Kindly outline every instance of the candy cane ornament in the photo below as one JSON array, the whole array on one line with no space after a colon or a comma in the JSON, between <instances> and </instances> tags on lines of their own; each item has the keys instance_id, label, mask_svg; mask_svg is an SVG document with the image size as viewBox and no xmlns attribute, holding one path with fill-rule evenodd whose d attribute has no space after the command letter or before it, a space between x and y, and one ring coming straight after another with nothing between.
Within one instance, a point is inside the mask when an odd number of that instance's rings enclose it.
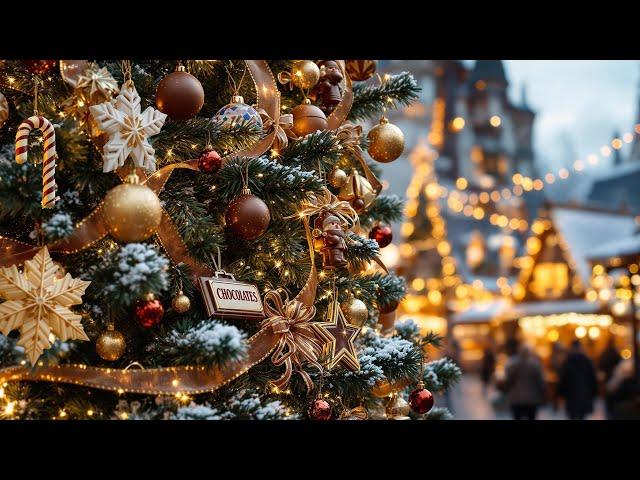
<instances>
[{"instance_id":1,"label":"candy cane ornament","mask_svg":"<svg viewBox=\"0 0 640 480\"><path fill-rule=\"evenodd\" d=\"M28 141L29 135L33 129L40 129L43 133L44 150L43 163L43 181L42 200L41 204L42 208L52 208L58 199L56 195L55 170L57 154L55 148L55 133L54 128L50 121L41 116L34 115L21 123L17 131L16 138L16 151L15 159L18 164L22 164L26 162L28 157Z\"/></svg>"}]
</instances>

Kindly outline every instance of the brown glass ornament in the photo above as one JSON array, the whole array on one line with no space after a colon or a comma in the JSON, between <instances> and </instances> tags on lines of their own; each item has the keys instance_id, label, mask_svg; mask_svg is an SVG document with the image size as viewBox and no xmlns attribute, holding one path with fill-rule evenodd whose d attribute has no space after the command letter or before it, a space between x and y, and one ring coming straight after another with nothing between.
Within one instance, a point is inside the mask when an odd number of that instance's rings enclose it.
<instances>
[{"instance_id":1,"label":"brown glass ornament","mask_svg":"<svg viewBox=\"0 0 640 480\"><path fill-rule=\"evenodd\" d=\"M404 150L404 134L397 126L391 123L384 117L383 117L378 124L369 131L367 138L369 143L368 150L369 155L375 160L382 163L389 163L401 156Z\"/></svg>"},{"instance_id":2,"label":"brown glass ornament","mask_svg":"<svg viewBox=\"0 0 640 480\"><path fill-rule=\"evenodd\" d=\"M31 73L37 75L43 75L47 73L56 66L56 60L21 60L26 69Z\"/></svg>"},{"instance_id":3,"label":"brown glass ornament","mask_svg":"<svg viewBox=\"0 0 640 480\"><path fill-rule=\"evenodd\" d=\"M375 240L380 248L384 248L389 245L392 241L393 237L391 227L384 225L375 225L369 233L369 238Z\"/></svg>"},{"instance_id":4,"label":"brown glass ornament","mask_svg":"<svg viewBox=\"0 0 640 480\"><path fill-rule=\"evenodd\" d=\"M262 235L267 229L271 220L269 209L263 200L251 194L250 189L246 188L242 190L241 195L235 198L229 205L225 213L225 220L228 227L234 235L246 241L254 240Z\"/></svg>"},{"instance_id":5,"label":"brown glass ornament","mask_svg":"<svg viewBox=\"0 0 640 480\"><path fill-rule=\"evenodd\" d=\"M126 243L143 241L155 233L160 224L162 215L162 206L156 194L148 186L139 184L139 177L135 174L130 174L124 183L113 188L106 194L103 204L103 218L111 236L118 241Z\"/></svg>"},{"instance_id":6,"label":"brown glass ornament","mask_svg":"<svg viewBox=\"0 0 640 480\"><path fill-rule=\"evenodd\" d=\"M202 85L196 77L187 72L183 65L178 65L175 71L165 76L157 86L156 95L156 104L159 110L167 115L174 120L186 120L195 117L201 109L204 104L204 91Z\"/></svg>"},{"instance_id":7,"label":"brown glass ornament","mask_svg":"<svg viewBox=\"0 0 640 480\"><path fill-rule=\"evenodd\" d=\"M126 341L123 334L115 330L114 326L111 324L107 326L107 331L101 333L96 340L96 352L103 360L110 361L116 361L124 354L126 347Z\"/></svg>"},{"instance_id":8,"label":"brown glass ornament","mask_svg":"<svg viewBox=\"0 0 640 480\"><path fill-rule=\"evenodd\" d=\"M370 78L375 74L377 66L377 60L345 60L345 69L351 80L356 81L364 81Z\"/></svg>"},{"instance_id":9,"label":"brown glass ornament","mask_svg":"<svg viewBox=\"0 0 640 480\"><path fill-rule=\"evenodd\" d=\"M332 412L330 404L326 401L322 399L315 399L311 404L309 408L308 414L311 420L327 420L331 419Z\"/></svg>"},{"instance_id":10,"label":"brown glass ornament","mask_svg":"<svg viewBox=\"0 0 640 480\"><path fill-rule=\"evenodd\" d=\"M393 312L397 309L399 305L399 301L391 301L391 302L384 304L379 305L379 312L382 314L388 314Z\"/></svg>"},{"instance_id":11,"label":"brown glass ornament","mask_svg":"<svg viewBox=\"0 0 640 480\"><path fill-rule=\"evenodd\" d=\"M317 107L311 104L310 99L305 99L304 103L295 107L291 112L293 116L293 125L292 130L297 136L302 137L319 130L324 132L328 127L328 123L325 114Z\"/></svg>"}]
</instances>

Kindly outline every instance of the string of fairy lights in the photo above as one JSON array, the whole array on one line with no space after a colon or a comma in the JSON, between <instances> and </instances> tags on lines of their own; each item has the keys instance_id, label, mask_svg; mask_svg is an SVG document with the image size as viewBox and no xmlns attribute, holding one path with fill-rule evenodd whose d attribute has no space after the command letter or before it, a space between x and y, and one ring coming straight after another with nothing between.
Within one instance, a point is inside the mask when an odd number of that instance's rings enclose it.
<instances>
[{"instance_id":1,"label":"string of fairy lights","mask_svg":"<svg viewBox=\"0 0 640 480\"><path fill-rule=\"evenodd\" d=\"M624 145L632 143L636 135L640 135L640 124L635 124L633 131L628 131L601 146L598 152L593 152L587 155L585 160L579 159L574 161L570 167L562 167L555 171L550 171L536 178L517 172L512 175L511 180L512 185L490 190L475 190L469 179L463 176L456 179L454 187L449 189L436 183L426 187L431 190L426 193L432 197L436 195L446 199L446 204L450 211L477 221L488 220L491 224L507 230L524 232L528 231L530 224L526 219L514 215L510 216L503 213L491 212L491 208L503 201L513 201L528 192L541 191L557 182L563 182L586 171L590 167L601 165L603 160L610 157L614 152L622 149ZM428 137L429 143L437 149L441 148L444 142L446 105L444 99L438 98L434 100L432 111L433 119ZM449 130L453 133L458 133L467 126L464 117L456 117L449 123ZM481 163L482 155L478 148L472 148L470 155L474 164ZM494 114L489 120L491 127L498 128L503 124L500 116Z\"/></svg>"}]
</instances>

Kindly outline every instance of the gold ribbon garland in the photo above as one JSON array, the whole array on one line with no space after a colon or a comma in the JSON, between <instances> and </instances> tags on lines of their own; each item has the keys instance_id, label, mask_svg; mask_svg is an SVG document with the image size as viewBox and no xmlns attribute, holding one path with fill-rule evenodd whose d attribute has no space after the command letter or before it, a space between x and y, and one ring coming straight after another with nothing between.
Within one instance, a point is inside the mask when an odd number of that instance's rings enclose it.
<instances>
[{"instance_id":1,"label":"gold ribbon garland","mask_svg":"<svg viewBox=\"0 0 640 480\"><path fill-rule=\"evenodd\" d=\"M305 229L311 261L311 269L306 283L292 302L279 300L283 311L274 300L274 315L265 321L262 329L248 340L248 354L244 360L228 363L220 367L185 366L136 370L94 367L80 364L59 365L30 368L23 366L8 367L0 370L0 383L11 381L43 381L72 384L112 391L151 394L202 393L211 392L239 377L277 351L274 358L278 364L285 364L285 374L274 383L284 385L287 371L292 372L293 366L287 366L288 360L298 366L305 360L314 365L312 341L305 335L300 337L298 333L304 323L299 319L309 317L306 313L313 309L318 284L309 214L301 215ZM256 86L259 107L273 120L269 133L252 147L237 152L231 156L257 157L266 152L289 121L286 117L280 121L280 99L275 80L265 60L245 61ZM62 253L75 253L98 241L108 234L102 214L102 203L83 220L71 235L51 245L49 250ZM211 269L193 259L168 214L164 209L161 224L156 234L161 244L174 263L182 262L190 266L195 274L209 274ZM23 263L34 255L38 247L16 240L0 236L0 266ZM148 177L141 168L136 171L144 184L159 194L175 168L197 169L197 159L165 166ZM350 80L345 74L346 86L343 99L328 119L331 129L337 129L347 117L353 99ZM328 191L330 204L347 218L354 216L357 223L357 215L347 202L348 209ZM308 375L300 368L309 389ZM125 170L121 169L117 173L124 179ZM268 293L269 302L277 296ZM345 61L337 61L343 70ZM296 313L288 313L292 309Z\"/></svg>"},{"instance_id":2,"label":"gold ribbon garland","mask_svg":"<svg viewBox=\"0 0 640 480\"><path fill-rule=\"evenodd\" d=\"M283 337L287 332L283 327L273 328L274 321L271 325L267 323L262 329L248 340L248 352L246 358L240 361L228 363L220 367L190 366L171 367L139 370L94 367L76 364L48 366L29 368L25 366L8 367L0 370L0 383L11 381L45 381L57 383L66 383L112 391L151 394L174 394L179 393L196 394L214 391L244 374L251 368L266 359L282 342ZM318 279L314 256L312 236L307 216L303 220L310 253L311 265L309 276L304 286L292 302L284 303L301 309L300 303L308 308L313 308L318 284ZM157 187L164 184L161 174L152 180L157 173L147 180ZM296 336L298 328L292 332L294 343L298 344Z\"/></svg>"}]
</instances>

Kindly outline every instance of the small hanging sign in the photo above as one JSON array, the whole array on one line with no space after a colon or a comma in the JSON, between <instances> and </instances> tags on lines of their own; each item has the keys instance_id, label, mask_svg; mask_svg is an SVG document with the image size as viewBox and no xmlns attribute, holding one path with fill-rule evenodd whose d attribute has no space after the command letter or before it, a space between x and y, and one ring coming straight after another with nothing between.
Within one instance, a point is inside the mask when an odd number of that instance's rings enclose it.
<instances>
[{"instance_id":1,"label":"small hanging sign","mask_svg":"<svg viewBox=\"0 0 640 480\"><path fill-rule=\"evenodd\" d=\"M235 280L234 276L223 271L216 271L213 277L199 277L200 285L209 317L215 315L231 318L255 318L260 319L264 318L263 304L257 286L252 284L240 282Z\"/></svg>"}]
</instances>

